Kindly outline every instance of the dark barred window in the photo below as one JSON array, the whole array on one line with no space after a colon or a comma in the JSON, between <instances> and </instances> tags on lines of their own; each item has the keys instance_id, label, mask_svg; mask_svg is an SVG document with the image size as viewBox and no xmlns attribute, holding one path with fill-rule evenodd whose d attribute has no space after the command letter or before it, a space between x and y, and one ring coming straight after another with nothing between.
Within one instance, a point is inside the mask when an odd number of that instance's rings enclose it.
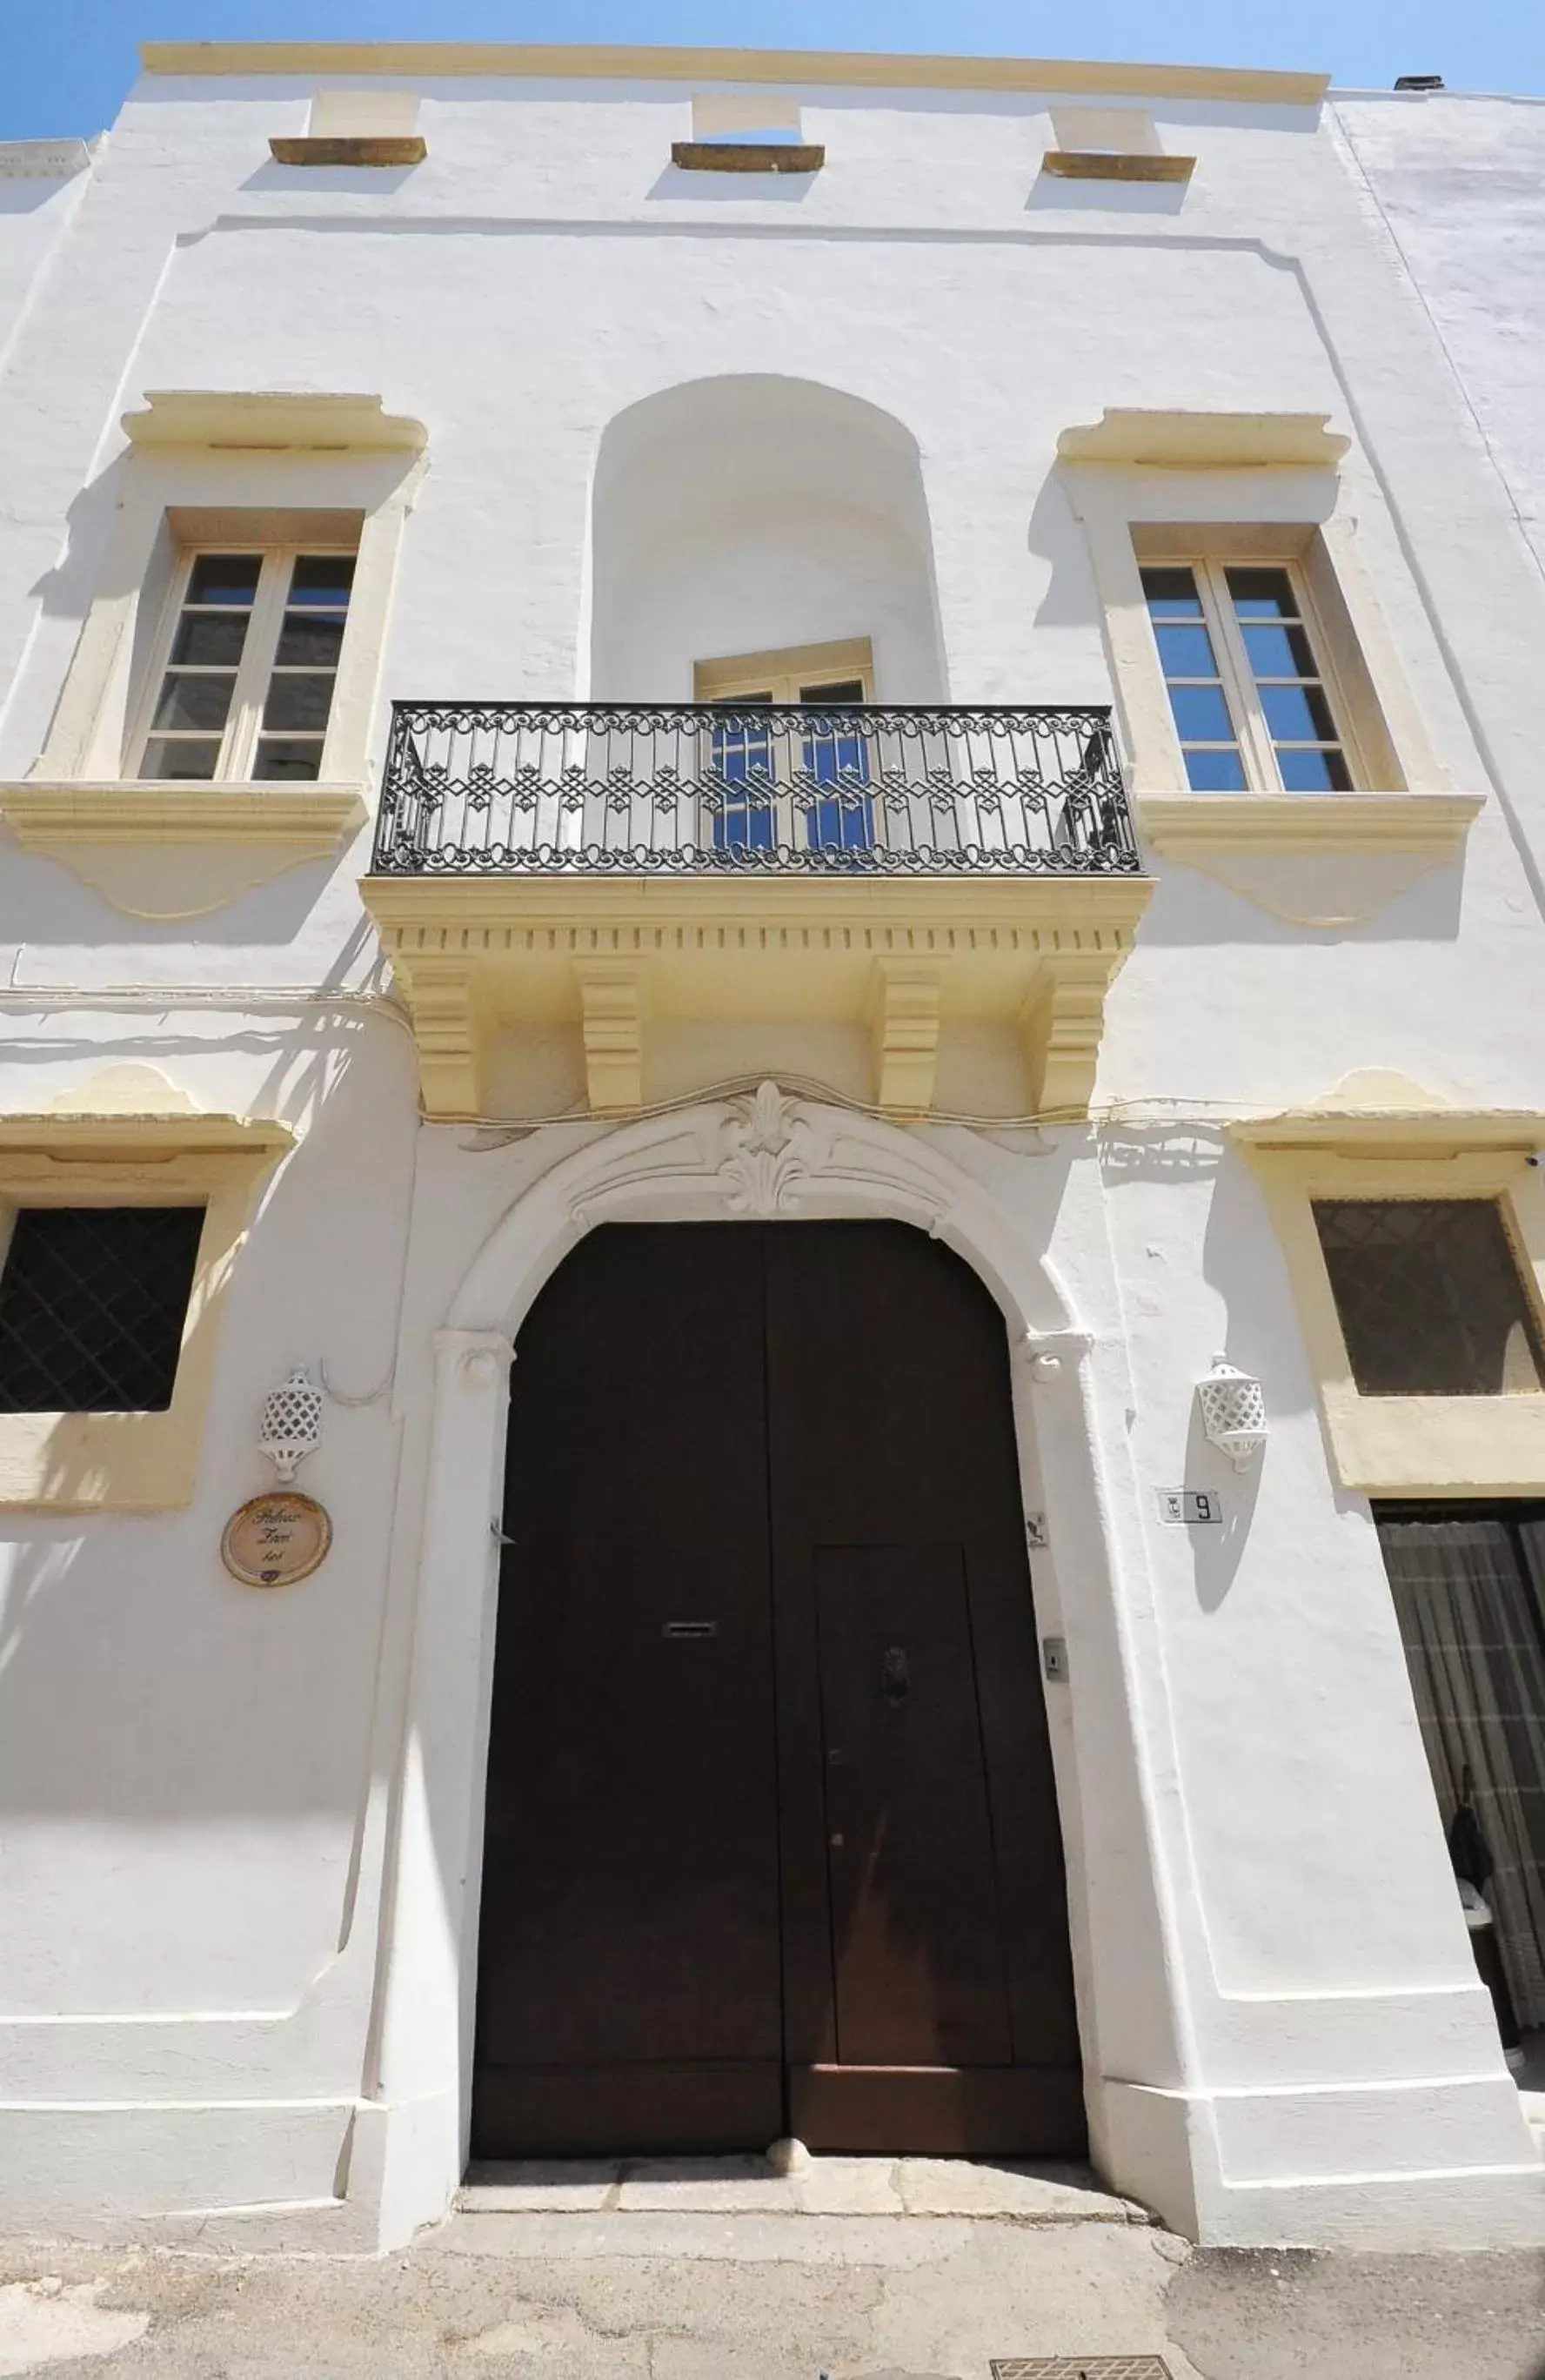
<instances>
[{"instance_id":1,"label":"dark barred window","mask_svg":"<svg viewBox=\"0 0 1545 2380\"><path fill-rule=\"evenodd\" d=\"M201 1207L22 1208L17 1211L0 1281L0 1413L163 1411L171 1402L205 1210Z\"/></svg>"},{"instance_id":2,"label":"dark barred window","mask_svg":"<svg viewBox=\"0 0 1545 2380\"><path fill-rule=\"evenodd\" d=\"M1475 1199L1314 1201L1314 1217L1357 1388L1364 1395L1479 1396L1539 1392L1545 1384L1545 1359L1538 1320L1497 1201Z\"/></svg>"}]
</instances>

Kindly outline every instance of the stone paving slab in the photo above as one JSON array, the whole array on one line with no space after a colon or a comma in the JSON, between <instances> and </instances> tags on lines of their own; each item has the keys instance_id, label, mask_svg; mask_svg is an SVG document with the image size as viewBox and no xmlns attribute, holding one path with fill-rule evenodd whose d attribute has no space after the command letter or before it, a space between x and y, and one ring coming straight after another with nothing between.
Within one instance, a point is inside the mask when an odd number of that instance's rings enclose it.
<instances>
[{"instance_id":1,"label":"stone paving slab","mask_svg":"<svg viewBox=\"0 0 1545 2380\"><path fill-rule=\"evenodd\" d=\"M501 2214L462 2211L436 2236L441 2253L466 2258L573 2258L577 2261L677 2258L685 2263L731 2264L762 2263L838 2268L862 2265L876 2269L914 2265L924 2252L935 2255L957 2252L969 2245L974 2232L998 2228L962 2218L909 2222L893 2213L880 2217L742 2210L734 2213L639 2209L605 2212L579 2219L549 2212Z\"/></svg>"},{"instance_id":2,"label":"stone paving slab","mask_svg":"<svg viewBox=\"0 0 1545 2380\"><path fill-rule=\"evenodd\" d=\"M963 2160L911 2158L899 2161L897 2169L901 2203L909 2215L980 2216L1037 2223L1149 2220L1145 2210L1106 2192L1071 2168L1057 2173L1014 2164L994 2164Z\"/></svg>"},{"instance_id":3,"label":"stone paving slab","mask_svg":"<svg viewBox=\"0 0 1545 2380\"><path fill-rule=\"evenodd\" d=\"M1146 2211L1103 2190L1088 2168L950 2159L813 2156L802 2152L772 2163L762 2157L684 2158L580 2163L518 2163L479 2168L458 2196L458 2209L477 2216L579 2213L960 2216L1026 2223L1147 2222Z\"/></svg>"},{"instance_id":4,"label":"stone paving slab","mask_svg":"<svg viewBox=\"0 0 1545 2380\"><path fill-rule=\"evenodd\" d=\"M797 2175L772 2173L764 2158L727 2157L698 2160L684 2158L649 2160L627 2165L614 2202L621 2212L718 2213L785 2211L798 2213Z\"/></svg>"},{"instance_id":5,"label":"stone paving slab","mask_svg":"<svg viewBox=\"0 0 1545 2380\"><path fill-rule=\"evenodd\" d=\"M597 2212L613 2203L622 2180L622 2163L619 2161L528 2162L490 2165L476 2169L457 2197L458 2205L488 2212L543 2211L551 2212Z\"/></svg>"}]
</instances>

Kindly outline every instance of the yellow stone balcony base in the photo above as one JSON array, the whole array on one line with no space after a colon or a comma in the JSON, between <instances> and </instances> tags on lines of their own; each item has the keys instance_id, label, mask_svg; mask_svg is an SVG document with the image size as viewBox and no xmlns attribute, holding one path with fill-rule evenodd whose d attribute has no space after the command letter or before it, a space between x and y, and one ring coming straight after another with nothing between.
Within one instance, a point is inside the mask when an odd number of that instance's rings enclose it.
<instances>
[{"instance_id":1,"label":"yellow stone balcony base","mask_svg":"<svg viewBox=\"0 0 1545 2380\"><path fill-rule=\"evenodd\" d=\"M505 1032L570 1024L583 1038L590 1107L597 1114L631 1113L647 1101L647 1037L657 1023L838 1022L866 1026L872 1038L875 1105L903 1121L930 1111L939 1037L954 1024L1008 1024L1022 1035L1034 1108L1052 1121L1084 1117L1093 1086L1107 988L1128 955L1153 885L1136 875L836 880L827 877L548 877L511 873L476 877L370 876L360 885L415 1024L425 1111L434 1121L483 1120L491 1042Z\"/></svg>"}]
</instances>

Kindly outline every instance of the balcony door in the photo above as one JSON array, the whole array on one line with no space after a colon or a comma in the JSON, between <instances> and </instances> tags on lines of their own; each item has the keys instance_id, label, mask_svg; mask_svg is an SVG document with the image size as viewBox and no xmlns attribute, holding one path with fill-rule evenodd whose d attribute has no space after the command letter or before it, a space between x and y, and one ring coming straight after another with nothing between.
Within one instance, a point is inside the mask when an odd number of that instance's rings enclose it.
<instances>
[{"instance_id":1,"label":"balcony door","mask_svg":"<svg viewBox=\"0 0 1545 2380\"><path fill-rule=\"evenodd\" d=\"M787 2132L830 2150L1073 2155L1084 2142L1061 1850L1025 1550L1002 1318L975 1275L935 1242L899 1223L603 1227L553 1277L522 1329L513 1379L506 1516L489 1768L473 2134L477 2157L757 2149Z\"/></svg>"},{"instance_id":2,"label":"balcony door","mask_svg":"<svg viewBox=\"0 0 1545 2380\"><path fill-rule=\"evenodd\" d=\"M706 778L713 790L711 847L730 856L779 850L829 856L839 866L841 853L870 853L876 844L870 744L860 712L874 698L867 639L831 649L824 665L818 649L697 664L698 698L726 715L707 731Z\"/></svg>"}]
</instances>

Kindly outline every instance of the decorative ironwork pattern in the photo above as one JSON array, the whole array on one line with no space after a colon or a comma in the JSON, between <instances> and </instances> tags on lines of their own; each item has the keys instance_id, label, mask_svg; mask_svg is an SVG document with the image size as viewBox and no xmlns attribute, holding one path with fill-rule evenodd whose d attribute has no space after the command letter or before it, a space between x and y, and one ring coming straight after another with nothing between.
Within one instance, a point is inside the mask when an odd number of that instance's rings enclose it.
<instances>
[{"instance_id":1,"label":"decorative ironwork pattern","mask_svg":"<svg viewBox=\"0 0 1545 2380\"><path fill-rule=\"evenodd\" d=\"M974 873L1088 875L1137 872L1136 844L1106 710L730 705L396 703L372 867L380 874L775 872L901 875Z\"/></svg>"},{"instance_id":2,"label":"decorative ironwork pattern","mask_svg":"<svg viewBox=\"0 0 1545 2380\"><path fill-rule=\"evenodd\" d=\"M202 1224L202 1208L22 1208L16 1216L0 1289L0 1413L165 1411L171 1402Z\"/></svg>"}]
</instances>

